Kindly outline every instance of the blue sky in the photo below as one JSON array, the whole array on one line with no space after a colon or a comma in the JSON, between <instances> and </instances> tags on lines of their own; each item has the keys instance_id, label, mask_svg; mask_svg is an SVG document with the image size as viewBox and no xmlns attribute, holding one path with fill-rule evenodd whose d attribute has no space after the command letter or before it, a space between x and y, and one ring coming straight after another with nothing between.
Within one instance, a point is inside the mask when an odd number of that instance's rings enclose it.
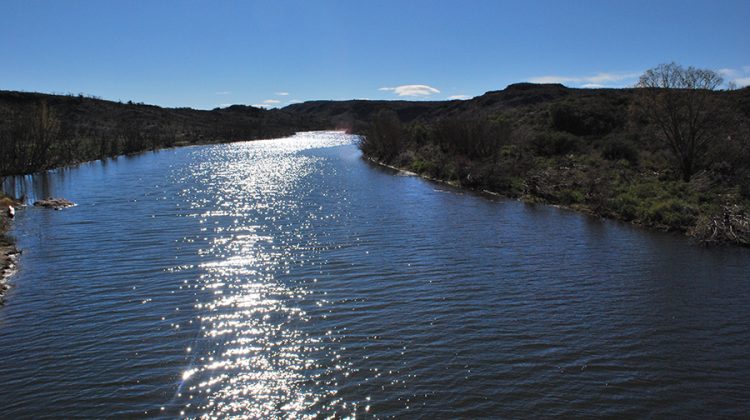
<instances>
[{"instance_id":1,"label":"blue sky","mask_svg":"<svg viewBox=\"0 0 750 420\"><path fill-rule=\"evenodd\" d=\"M471 97L521 81L560 82L569 86L631 86L645 69L670 61L716 70L740 86L750 84L750 0L678 1L507 1L327 0L289 1L166 1L0 0L0 89L96 95L107 99L207 109L230 104L277 106L313 99L442 99Z\"/></svg>"}]
</instances>

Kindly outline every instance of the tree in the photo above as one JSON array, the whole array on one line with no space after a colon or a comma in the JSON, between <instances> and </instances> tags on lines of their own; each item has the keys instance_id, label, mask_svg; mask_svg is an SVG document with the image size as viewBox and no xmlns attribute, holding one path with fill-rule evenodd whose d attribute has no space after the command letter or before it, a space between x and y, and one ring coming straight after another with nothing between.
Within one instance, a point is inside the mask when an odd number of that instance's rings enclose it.
<instances>
[{"instance_id":1,"label":"tree","mask_svg":"<svg viewBox=\"0 0 750 420\"><path fill-rule=\"evenodd\" d=\"M667 146L675 159L684 181L689 181L692 176L700 167L716 134L718 107L711 92L723 83L723 79L714 71L691 67L685 68L675 63L660 65L645 72L640 78L638 84L640 97L639 106L645 117L656 127L658 136Z\"/></svg>"},{"instance_id":2,"label":"tree","mask_svg":"<svg viewBox=\"0 0 750 420\"><path fill-rule=\"evenodd\" d=\"M386 162L390 162L394 158L400 153L403 145L404 130L397 114L391 110L383 109L376 115L372 124L368 131L367 136L363 137L360 141L359 147L365 154L374 156Z\"/></svg>"},{"instance_id":3,"label":"tree","mask_svg":"<svg viewBox=\"0 0 750 420\"><path fill-rule=\"evenodd\" d=\"M32 132L31 136L33 140L33 152L29 166L29 169L36 166L45 166L51 163L49 153L52 146L57 140L60 130L60 123L53 113L50 109L46 101L42 100L37 104L36 111L33 116L29 128Z\"/></svg>"}]
</instances>

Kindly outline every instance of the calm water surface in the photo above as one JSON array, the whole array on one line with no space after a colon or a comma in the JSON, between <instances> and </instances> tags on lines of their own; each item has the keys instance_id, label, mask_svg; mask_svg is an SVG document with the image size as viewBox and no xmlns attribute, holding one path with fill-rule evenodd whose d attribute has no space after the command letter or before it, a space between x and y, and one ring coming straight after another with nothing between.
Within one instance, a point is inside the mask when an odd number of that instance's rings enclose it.
<instances>
[{"instance_id":1,"label":"calm water surface","mask_svg":"<svg viewBox=\"0 0 750 420\"><path fill-rule=\"evenodd\" d=\"M2 417L228 417L298 417L335 414L368 417L511 417L566 416L741 417L750 415L750 251L743 249L704 249L678 236L653 233L552 208L467 194L413 177L399 176L364 163L350 136L333 133L309 133L281 140L183 148L95 163L7 183L6 188L28 196L63 196L79 204L62 212L28 207L18 212L13 232L24 252L4 306L0 307L0 396Z\"/></svg>"}]
</instances>

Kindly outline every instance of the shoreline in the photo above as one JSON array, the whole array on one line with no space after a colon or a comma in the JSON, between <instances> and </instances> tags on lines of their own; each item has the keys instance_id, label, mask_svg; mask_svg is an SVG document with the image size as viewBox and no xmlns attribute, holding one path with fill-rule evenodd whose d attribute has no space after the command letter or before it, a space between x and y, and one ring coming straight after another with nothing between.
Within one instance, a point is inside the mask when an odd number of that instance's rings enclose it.
<instances>
[{"instance_id":1,"label":"shoreline","mask_svg":"<svg viewBox=\"0 0 750 420\"><path fill-rule=\"evenodd\" d=\"M6 235L10 228L11 219L8 216L8 206L20 206L19 202L0 193L0 305L4 304L4 298L9 287L8 280L17 270L16 258L21 253L16 246L14 238Z\"/></svg>"},{"instance_id":2,"label":"shoreline","mask_svg":"<svg viewBox=\"0 0 750 420\"><path fill-rule=\"evenodd\" d=\"M8 279L17 271L16 266L16 258L20 253L14 244L4 244L0 246L0 306L4 303L5 294L10 287L8 284Z\"/></svg>"},{"instance_id":3,"label":"shoreline","mask_svg":"<svg viewBox=\"0 0 750 420\"><path fill-rule=\"evenodd\" d=\"M730 246L744 248L749 246L739 242L715 242L701 241L697 238L691 235L689 230L677 230L668 226L660 227L617 218L599 214L584 205L576 205L572 206L556 203L552 203L541 197L530 195L526 195L514 197L486 189L477 189L462 185L458 182L436 178L392 165L362 154L362 158L371 163L378 166L390 169L406 176L415 176L433 182L444 184L459 189L493 196L510 200L515 200L525 204L534 205L539 204L574 212L592 217L626 224L637 227L646 231L677 234L697 245L710 246Z\"/></svg>"},{"instance_id":4,"label":"shoreline","mask_svg":"<svg viewBox=\"0 0 750 420\"><path fill-rule=\"evenodd\" d=\"M124 153L104 156L91 159L75 159L50 165L35 168L24 172L16 173L8 173L0 176L6 178L30 176L50 171L62 170L76 168L86 164L111 160L116 160L122 157L134 157L148 153L152 153L175 149L226 144L271 140L291 137L297 134L311 131L296 131L293 133L277 137L264 137L245 139L223 140L197 140L193 142L189 141L180 141L168 146L162 146ZM312 130L312 132L319 131L337 131L335 130ZM3 193L0 189L0 199ZM17 201L15 205L21 205Z\"/></svg>"}]
</instances>

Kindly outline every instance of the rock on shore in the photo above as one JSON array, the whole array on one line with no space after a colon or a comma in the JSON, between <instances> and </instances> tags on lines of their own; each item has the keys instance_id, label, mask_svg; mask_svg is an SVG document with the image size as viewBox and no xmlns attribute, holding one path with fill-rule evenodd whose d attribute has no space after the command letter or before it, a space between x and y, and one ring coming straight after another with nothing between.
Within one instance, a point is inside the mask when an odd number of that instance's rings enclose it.
<instances>
[{"instance_id":1,"label":"rock on shore","mask_svg":"<svg viewBox=\"0 0 750 420\"><path fill-rule=\"evenodd\" d=\"M2 304L3 298L8 286L5 279L15 270L15 258L18 252L13 244L0 243L0 304Z\"/></svg>"},{"instance_id":2,"label":"rock on shore","mask_svg":"<svg viewBox=\"0 0 750 420\"><path fill-rule=\"evenodd\" d=\"M18 253L18 251L14 245L13 240L7 236L5 234L9 226L10 214L9 209L13 205L19 204L11 199L0 194L0 283L0 304L2 304L4 295L8 287L6 280L9 275L12 274L15 268L15 258Z\"/></svg>"},{"instance_id":3,"label":"rock on shore","mask_svg":"<svg viewBox=\"0 0 750 420\"><path fill-rule=\"evenodd\" d=\"M33 203L34 206L47 208L62 209L68 207L75 206L75 203L63 198L46 198L48 199L39 200Z\"/></svg>"}]
</instances>

